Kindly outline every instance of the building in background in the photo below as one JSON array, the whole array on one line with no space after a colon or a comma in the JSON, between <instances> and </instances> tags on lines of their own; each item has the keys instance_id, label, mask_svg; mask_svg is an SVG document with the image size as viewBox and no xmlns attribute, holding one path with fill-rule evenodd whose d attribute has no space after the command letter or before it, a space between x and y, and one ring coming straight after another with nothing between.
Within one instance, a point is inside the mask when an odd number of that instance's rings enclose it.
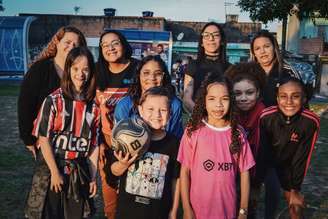
<instances>
[{"instance_id":1,"label":"building in background","mask_svg":"<svg viewBox=\"0 0 328 219\"><path fill-rule=\"evenodd\" d=\"M197 43L200 32L206 22L189 22L173 21L167 20L163 17L153 17L152 11L144 11L140 17L136 16L115 16L115 9L111 8L106 8L103 16L62 15L48 14L21 14L17 17L0 17L0 19L6 19L15 22L16 19L29 19L29 25L20 29L25 33L20 33L25 39L24 55L20 53L19 58L23 59L26 64L35 58L46 45L55 32L61 27L67 25L71 25L77 27L84 33L87 40L88 46L96 59L98 53L99 37L104 30L109 29L115 29L122 30L134 49L133 54L138 59L147 54L156 54L156 47L161 43L167 56L167 64L171 69L171 64L178 58L182 58L186 56L196 57L197 51ZM238 23L238 15L228 15L226 23L222 25L227 36L228 45L227 46L227 54L230 62L234 63L242 61L247 61L249 57L249 44L252 36L261 29L261 23ZM2 53L11 53L16 52L14 48L1 47ZM26 72L26 68L21 68L16 71L21 73ZM1 25L0 30L7 31L10 29ZM7 38L2 46L8 43Z\"/></svg>"}]
</instances>

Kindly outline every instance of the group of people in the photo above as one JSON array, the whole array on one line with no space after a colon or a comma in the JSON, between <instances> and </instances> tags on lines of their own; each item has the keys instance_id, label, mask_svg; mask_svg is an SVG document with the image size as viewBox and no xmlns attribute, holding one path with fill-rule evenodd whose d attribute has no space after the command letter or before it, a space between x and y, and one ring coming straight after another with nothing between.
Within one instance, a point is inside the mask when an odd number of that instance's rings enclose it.
<instances>
[{"instance_id":1,"label":"group of people","mask_svg":"<svg viewBox=\"0 0 328 219\"><path fill-rule=\"evenodd\" d=\"M280 198L280 187L284 191L291 218L301 218L305 202L300 190L318 134L319 120L315 114L306 109L308 98L299 75L286 65L281 58L276 40L269 32L261 31L251 41L251 62L232 65L226 59L226 37L221 26L212 21L204 26L200 34L197 59L190 62L185 71L183 101L177 96L165 63L159 56L148 56L140 60L132 58L132 49L125 37L119 31L109 30L100 35L98 60L94 62L83 35L77 28L71 26L60 28L40 55L31 65L22 83L18 103L18 112L20 136L27 148L34 155L36 166L26 204L25 213L26 218L84 218L92 216L95 211L93 198L97 191L97 171L100 175L105 217L110 218L177 218L180 202L182 206L184 218L211 219L256 218L256 207L263 182L265 186L265 218L274 218ZM140 158L112 150L111 136L113 127L118 121L136 116L142 118L149 126L152 132L150 146L144 155ZM182 120L183 104L190 113L188 121L184 128Z\"/></svg>"}]
</instances>

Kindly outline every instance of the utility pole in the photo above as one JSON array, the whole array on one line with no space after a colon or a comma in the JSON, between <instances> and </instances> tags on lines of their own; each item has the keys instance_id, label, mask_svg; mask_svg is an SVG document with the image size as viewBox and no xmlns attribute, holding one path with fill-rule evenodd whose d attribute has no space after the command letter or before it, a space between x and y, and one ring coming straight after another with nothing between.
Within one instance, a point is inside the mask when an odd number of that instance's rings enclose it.
<instances>
[{"instance_id":1,"label":"utility pole","mask_svg":"<svg viewBox=\"0 0 328 219\"><path fill-rule=\"evenodd\" d=\"M225 0L224 4L225 14L225 23L227 20L227 7L232 5L235 3L227 2Z\"/></svg>"}]
</instances>

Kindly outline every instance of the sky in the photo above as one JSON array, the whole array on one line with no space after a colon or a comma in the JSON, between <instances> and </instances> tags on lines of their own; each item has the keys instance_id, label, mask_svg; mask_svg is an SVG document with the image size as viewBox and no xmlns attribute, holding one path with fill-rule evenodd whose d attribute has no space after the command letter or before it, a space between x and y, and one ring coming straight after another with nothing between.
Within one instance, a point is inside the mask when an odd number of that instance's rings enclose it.
<instances>
[{"instance_id":1,"label":"sky","mask_svg":"<svg viewBox=\"0 0 328 219\"><path fill-rule=\"evenodd\" d=\"M103 15L103 8L116 8L116 16L141 16L142 11L149 10L154 12L154 16L162 17L173 20L182 21L215 21L221 23L225 23L225 13L230 14L239 14L239 22L250 22L248 13L240 11L240 8L236 6L238 0L156 0L78 0L2 0L5 11L0 13L0 15L10 16L17 15L20 13L32 13L55 14L74 14L74 7L76 6L80 7L79 15ZM276 30L277 23L269 24L268 27L272 32Z\"/></svg>"}]
</instances>

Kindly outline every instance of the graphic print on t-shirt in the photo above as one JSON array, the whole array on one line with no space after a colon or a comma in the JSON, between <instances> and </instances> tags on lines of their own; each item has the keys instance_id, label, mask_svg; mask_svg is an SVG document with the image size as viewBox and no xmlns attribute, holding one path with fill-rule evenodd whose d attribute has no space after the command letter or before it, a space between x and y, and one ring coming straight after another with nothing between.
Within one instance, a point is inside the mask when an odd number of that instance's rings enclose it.
<instances>
[{"instance_id":1,"label":"graphic print on t-shirt","mask_svg":"<svg viewBox=\"0 0 328 219\"><path fill-rule=\"evenodd\" d=\"M126 189L125 187L126 192L134 195L138 195L150 198L156 199L160 199L162 196L165 180L165 174L167 170L168 160L169 162L169 156L167 155L156 153L146 152L143 158L136 163L130 166L128 170L126 182Z\"/></svg>"}]
</instances>

